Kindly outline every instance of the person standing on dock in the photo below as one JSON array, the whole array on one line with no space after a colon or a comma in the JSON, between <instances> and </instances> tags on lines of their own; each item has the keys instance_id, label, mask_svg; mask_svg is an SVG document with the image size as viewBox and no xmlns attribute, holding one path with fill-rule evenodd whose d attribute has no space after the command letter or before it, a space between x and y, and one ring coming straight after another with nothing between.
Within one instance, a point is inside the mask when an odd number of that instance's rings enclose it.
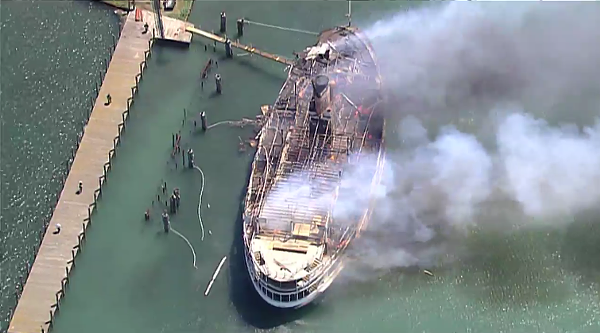
<instances>
[{"instance_id":1,"label":"person standing on dock","mask_svg":"<svg viewBox=\"0 0 600 333\"><path fill-rule=\"evenodd\" d=\"M169 216L166 209L165 211L164 209L162 216L163 226L164 228L164 232L167 233L169 232L170 225Z\"/></svg>"},{"instance_id":2,"label":"person standing on dock","mask_svg":"<svg viewBox=\"0 0 600 333\"><path fill-rule=\"evenodd\" d=\"M82 181L79 181L78 186L78 190L76 192L77 195L81 194L83 190L83 185Z\"/></svg>"}]
</instances>

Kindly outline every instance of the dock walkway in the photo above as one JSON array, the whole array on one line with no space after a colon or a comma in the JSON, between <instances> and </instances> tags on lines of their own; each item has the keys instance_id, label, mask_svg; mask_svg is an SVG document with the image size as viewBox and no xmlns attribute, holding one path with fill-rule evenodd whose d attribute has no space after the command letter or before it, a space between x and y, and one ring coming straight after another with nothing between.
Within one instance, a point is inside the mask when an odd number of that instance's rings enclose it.
<instances>
[{"instance_id":1,"label":"dock walkway","mask_svg":"<svg viewBox=\"0 0 600 333\"><path fill-rule=\"evenodd\" d=\"M129 104L135 89L137 77L145 67L146 54L150 49L153 41L152 32L154 25L154 13L143 11L143 21L135 21L135 11L131 11L128 15L97 98L63 189L27 280L9 326L8 333L31 333L48 332L56 309L56 305L64 295L62 291L72 265L72 260L79 250L78 243L89 222L86 218L90 212L89 208L95 201L95 191L102 186L106 163L110 162L109 153L111 156L120 132L121 123L125 121ZM187 23L174 19L165 17L163 22L165 27L165 39L186 43L191 42L191 33L184 31ZM83 182L83 193L76 194L79 181ZM57 234L53 233L57 224L61 224L61 231ZM110 105L105 105L108 93L112 96ZM149 26L148 32L143 34L145 20Z\"/></svg>"}]
</instances>

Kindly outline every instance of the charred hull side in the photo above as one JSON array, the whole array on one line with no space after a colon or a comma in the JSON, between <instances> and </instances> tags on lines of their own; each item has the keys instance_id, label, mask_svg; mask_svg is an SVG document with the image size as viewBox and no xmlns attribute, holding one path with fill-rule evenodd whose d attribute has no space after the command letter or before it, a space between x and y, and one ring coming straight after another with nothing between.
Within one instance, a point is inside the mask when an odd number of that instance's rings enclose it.
<instances>
[{"instance_id":1,"label":"charred hull side","mask_svg":"<svg viewBox=\"0 0 600 333\"><path fill-rule=\"evenodd\" d=\"M300 54L295 64L290 66L288 76L273 106L263 109L266 120L261 130L244 204L244 254L249 275L256 290L267 303L280 308L297 308L312 302L328 288L344 266L344 251L367 225L372 211L373 200L350 217L334 217L335 204L353 194L341 185L342 174L349 168L365 163L365 156L376 157L376 167L366 176L370 181L370 188L364 190L370 197L380 180L384 159L384 123L380 93L381 82L376 61L368 41L353 27L339 27L322 32L317 43Z\"/></svg>"}]
</instances>

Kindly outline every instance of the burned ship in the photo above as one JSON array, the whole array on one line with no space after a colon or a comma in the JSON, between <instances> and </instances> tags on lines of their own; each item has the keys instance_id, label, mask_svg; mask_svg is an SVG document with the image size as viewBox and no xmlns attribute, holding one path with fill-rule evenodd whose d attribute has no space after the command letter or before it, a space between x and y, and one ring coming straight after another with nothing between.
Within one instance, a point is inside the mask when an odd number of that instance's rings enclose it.
<instances>
[{"instance_id":1,"label":"burned ship","mask_svg":"<svg viewBox=\"0 0 600 333\"><path fill-rule=\"evenodd\" d=\"M345 252L349 245L366 227L370 219L374 202L374 191L380 180L384 162L384 119L380 76L377 62L370 43L356 27L335 27L319 34L317 43L296 55L296 59L289 67L288 76L273 105L263 106L264 120L252 166L248 187L244 203L243 236L247 269L256 291L268 304L280 308L299 308L312 302L328 288L344 266ZM374 168L366 176L365 186L358 195L367 198L366 204L351 216L338 217L335 213L336 204L341 196L357 193L344 193L342 180L346 171L364 162L365 156L370 156Z\"/></svg>"}]
</instances>

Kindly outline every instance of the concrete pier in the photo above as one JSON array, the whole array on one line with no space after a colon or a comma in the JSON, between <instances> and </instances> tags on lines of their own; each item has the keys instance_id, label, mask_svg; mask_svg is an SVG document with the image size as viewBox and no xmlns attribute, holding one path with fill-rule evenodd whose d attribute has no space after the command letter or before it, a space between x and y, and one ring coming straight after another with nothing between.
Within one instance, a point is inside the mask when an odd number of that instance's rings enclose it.
<instances>
[{"instance_id":1,"label":"concrete pier","mask_svg":"<svg viewBox=\"0 0 600 333\"><path fill-rule=\"evenodd\" d=\"M117 145L128 114L129 107L134 95L153 42L152 31L154 24L154 14L146 11L138 12L138 19L141 13L143 20L135 21L136 12L132 11L128 15L106 73L65 184L45 235L8 328L8 333L31 333L48 332L56 311L60 306L60 299L64 296L69 274L83 238L98 196ZM164 17L165 39L186 43L191 42L191 33L185 31L186 22ZM76 194L80 180L83 185L82 193ZM143 34L144 21L149 25L148 33ZM61 225L60 233L54 234L56 223ZM111 103L106 105L107 95L111 95Z\"/></svg>"}]
</instances>

